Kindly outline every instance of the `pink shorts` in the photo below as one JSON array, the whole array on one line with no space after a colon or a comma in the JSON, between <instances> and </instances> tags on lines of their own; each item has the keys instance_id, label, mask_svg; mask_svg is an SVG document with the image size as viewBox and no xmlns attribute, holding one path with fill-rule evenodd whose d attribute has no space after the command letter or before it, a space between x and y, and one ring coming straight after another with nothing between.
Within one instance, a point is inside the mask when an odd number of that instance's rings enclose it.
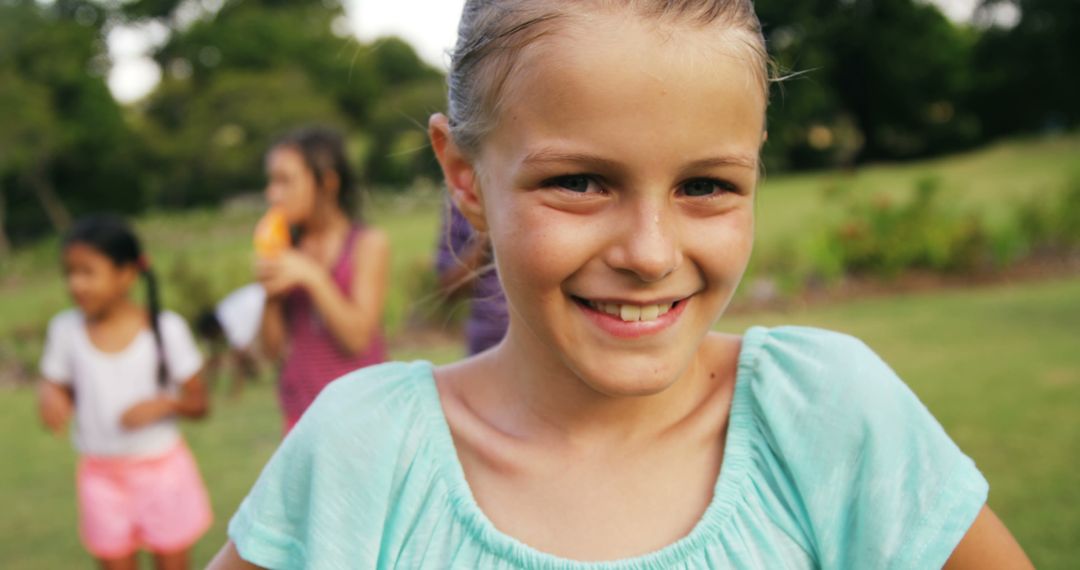
<instances>
[{"instance_id":1,"label":"pink shorts","mask_svg":"<svg viewBox=\"0 0 1080 570\"><path fill-rule=\"evenodd\" d=\"M86 548L94 557L107 559L127 557L142 547L161 554L177 552L189 548L207 531L213 520L208 496L194 459L183 440L160 456L134 458L82 456L77 465L77 487L80 535Z\"/></svg>"}]
</instances>

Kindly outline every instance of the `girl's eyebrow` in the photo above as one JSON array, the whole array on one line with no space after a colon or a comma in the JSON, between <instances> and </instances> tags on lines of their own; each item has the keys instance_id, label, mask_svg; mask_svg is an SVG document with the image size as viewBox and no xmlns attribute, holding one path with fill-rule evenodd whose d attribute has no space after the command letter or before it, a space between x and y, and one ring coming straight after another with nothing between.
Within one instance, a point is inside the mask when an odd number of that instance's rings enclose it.
<instances>
[{"instance_id":1,"label":"girl's eyebrow","mask_svg":"<svg viewBox=\"0 0 1080 570\"><path fill-rule=\"evenodd\" d=\"M527 154L521 163L525 165L548 163L574 163L595 165L605 167L611 169L619 168L619 162L599 156L585 153L569 152L563 152L551 149L540 149Z\"/></svg>"},{"instance_id":2,"label":"girl's eyebrow","mask_svg":"<svg viewBox=\"0 0 1080 570\"><path fill-rule=\"evenodd\" d=\"M521 163L525 165L549 163L574 163L595 165L617 170L621 165L617 161L591 154L574 152L563 152L551 149L540 149L527 154ZM758 169L758 160L757 156L738 153L734 153L693 160L685 165L684 170L690 170L734 166L754 170Z\"/></svg>"},{"instance_id":3,"label":"girl's eyebrow","mask_svg":"<svg viewBox=\"0 0 1080 570\"><path fill-rule=\"evenodd\" d=\"M756 156L740 154L729 154L695 160L687 164L687 170L721 167L735 166L755 170L758 168L758 160Z\"/></svg>"}]
</instances>

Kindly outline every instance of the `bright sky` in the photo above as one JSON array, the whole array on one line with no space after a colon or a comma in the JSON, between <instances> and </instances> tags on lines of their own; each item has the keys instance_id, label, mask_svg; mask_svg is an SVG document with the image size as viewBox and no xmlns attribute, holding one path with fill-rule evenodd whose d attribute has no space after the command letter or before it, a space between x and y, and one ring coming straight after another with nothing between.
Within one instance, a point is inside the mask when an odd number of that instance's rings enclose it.
<instances>
[{"instance_id":1,"label":"bright sky","mask_svg":"<svg viewBox=\"0 0 1080 570\"><path fill-rule=\"evenodd\" d=\"M400 36L413 45L423 59L443 69L447 67L446 51L452 47L456 37L456 26L465 0L346 0L349 26L365 42L388 34ZM151 46L165 39L164 30L159 27L125 28L114 30L107 39L114 62L108 79L109 86L115 97L122 102L133 101L150 92L160 79L161 71L145 54ZM947 16L956 21L968 20L978 0L927 0L939 5Z\"/></svg>"}]
</instances>

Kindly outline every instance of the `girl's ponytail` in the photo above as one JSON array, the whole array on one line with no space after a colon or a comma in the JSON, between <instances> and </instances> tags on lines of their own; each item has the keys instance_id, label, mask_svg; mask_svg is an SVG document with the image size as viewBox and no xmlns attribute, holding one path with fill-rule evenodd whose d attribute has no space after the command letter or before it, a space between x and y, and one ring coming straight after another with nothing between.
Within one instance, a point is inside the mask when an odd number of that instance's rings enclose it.
<instances>
[{"instance_id":1,"label":"girl's ponytail","mask_svg":"<svg viewBox=\"0 0 1080 570\"><path fill-rule=\"evenodd\" d=\"M138 266L146 285L147 306L150 323L158 355L157 380L159 388L163 389L168 385L167 369L165 359L164 347L159 323L160 307L157 282L156 277L145 255L141 255L138 259Z\"/></svg>"}]
</instances>

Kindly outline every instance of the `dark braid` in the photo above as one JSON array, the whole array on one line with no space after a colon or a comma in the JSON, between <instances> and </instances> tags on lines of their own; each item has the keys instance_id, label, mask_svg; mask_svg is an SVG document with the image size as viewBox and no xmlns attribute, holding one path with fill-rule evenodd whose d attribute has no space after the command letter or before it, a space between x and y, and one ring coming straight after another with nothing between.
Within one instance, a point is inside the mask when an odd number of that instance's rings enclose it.
<instances>
[{"instance_id":1,"label":"dark braid","mask_svg":"<svg viewBox=\"0 0 1080 570\"><path fill-rule=\"evenodd\" d=\"M158 316L160 312L160 304L156 277L149 263L145 261L145 257L141 257L139 267L146 285L147 301L150 318L151 327L159 356L158 360L157 377L159 387L163 389L167 386L168 381L166 364L164 356L164 349Z\"/></svg>"},{"instance_id":2,"label":"dark braid","mask_svg":"<svg viewBox=\"0 0 1080 570\"><path fill-rule=\"evenodd\" d=\"M118 216L107 214L94 214L79 219L64 237L63 244L64 249L76 243L89 246L105 255L118 267L133 265L138 268L146 284L149 319L158 353L157 379L159 387L164 388L168 383L167 366L164 355L164 347L159 326L160 303L156 279L143 252L137 237L128 224Z\"/></svg>"}]
</instances>

